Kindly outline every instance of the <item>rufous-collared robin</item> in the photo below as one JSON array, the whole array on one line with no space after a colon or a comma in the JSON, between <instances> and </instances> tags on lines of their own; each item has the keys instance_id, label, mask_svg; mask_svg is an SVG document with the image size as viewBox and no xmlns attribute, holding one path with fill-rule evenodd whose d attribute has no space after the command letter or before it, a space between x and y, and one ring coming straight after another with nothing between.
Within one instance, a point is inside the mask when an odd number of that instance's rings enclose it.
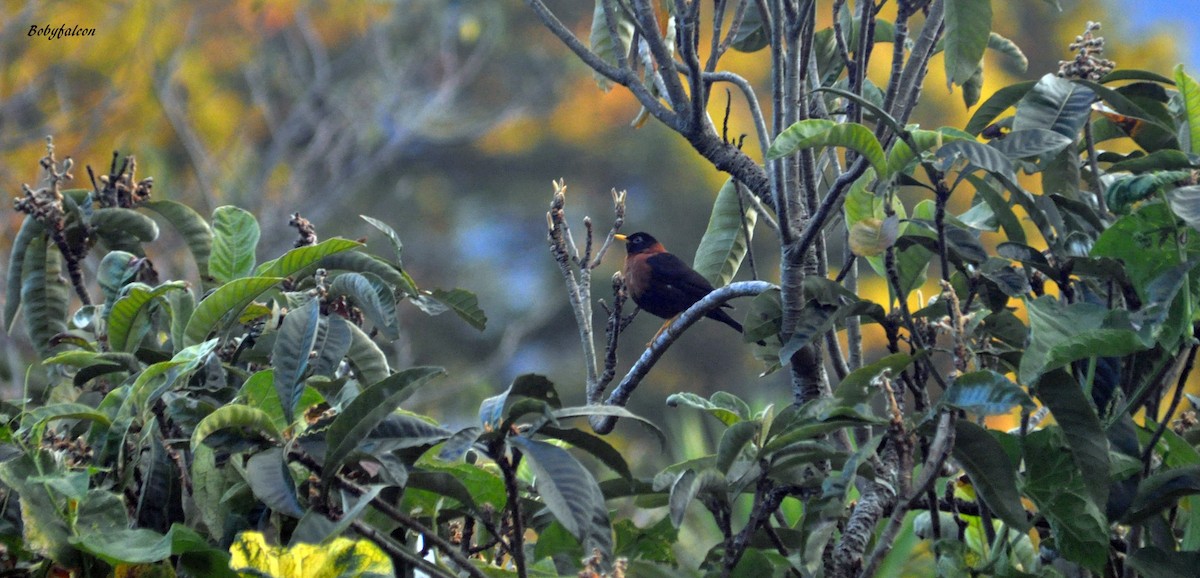
<instances>
[{"instance_id":1,"label":"rufous-collared robin","mask_svg":"<svg viewBox=\"0 0 1200 578\"><path fill-rule=\"evenodd\" d=\"M624 283L629 295L640 308L654 315L668 320L655 336L662 332L673 319L713 291L713 286L701 275L676 256L667 251L663 245L647 233L639 232L628 236L618 234L613 237L625 243L627 254L624 269ZM742 333L744 327L719 307L708 313L707 317L723 323ZM725 303L724 308L732 307Z\"/></svg>"}]
</instances>

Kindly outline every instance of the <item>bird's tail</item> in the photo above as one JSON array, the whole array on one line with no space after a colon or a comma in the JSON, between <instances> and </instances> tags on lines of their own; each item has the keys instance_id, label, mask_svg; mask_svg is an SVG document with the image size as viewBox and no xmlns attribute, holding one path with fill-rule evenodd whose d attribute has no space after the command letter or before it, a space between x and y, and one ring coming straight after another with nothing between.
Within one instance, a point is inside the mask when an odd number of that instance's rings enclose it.
<instances>
[{"instance_id":1,"label":"bird's tail","mask_svg":"<svg viewBox=\"0 0 1200 578\"><path fill-rule=\"evenodd\" d=\"M742 325L731 317L728 313L720 309L718 309L708 314L708 317L721 322L731 327L740 333L744 333L744 329ZM756 343L761 346L765 346L766 342L761 340Z\"/></svg>"}]
</instances>

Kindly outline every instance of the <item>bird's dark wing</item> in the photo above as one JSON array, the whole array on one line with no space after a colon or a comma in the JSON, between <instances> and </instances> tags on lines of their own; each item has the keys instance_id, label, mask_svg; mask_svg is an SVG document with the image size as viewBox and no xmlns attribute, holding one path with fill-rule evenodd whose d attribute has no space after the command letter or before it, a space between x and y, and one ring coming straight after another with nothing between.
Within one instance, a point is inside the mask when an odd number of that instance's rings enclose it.
<instances>
[{"instance_id":1,"label":"bird's dark wing","mask_svg":"<svg viewBox=\"0 0 1200 578\"><path fill-rule=\"evenodd\" d=\"M659 287L670 286L673 290L678 292L689 301L688 305L702 298L714 290L713 286L705 278L676 256L670 253L661 253L650 256L647 260L652 273L652 284Z\"/></svg>"}]
</instances>

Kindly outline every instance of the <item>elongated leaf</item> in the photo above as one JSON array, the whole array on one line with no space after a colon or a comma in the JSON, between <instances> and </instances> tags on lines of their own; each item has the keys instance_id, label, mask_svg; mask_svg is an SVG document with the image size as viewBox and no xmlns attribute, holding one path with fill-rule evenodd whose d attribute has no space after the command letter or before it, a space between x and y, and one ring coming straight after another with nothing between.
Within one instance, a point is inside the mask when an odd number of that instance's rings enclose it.
<instances>
[{"instance_id":1,"label":"elongated leaf","mask_svg":"<svg viewBox=\"0 0 1200 578\"><path fill-rule=\"evenodd\" d=\"M297 498L295 485L288 468L282 448L270 448L251 456L246 465L246 476L250 487L256 497L273 510L294 518L299 518L304 515L304 510Z\"/></svg>"},{"instance_id":2,"label":"elongated leaf","mask_svg":"<svg viewBox=\"0 0 1200 578\"><path fill-rule=\"evenodd\" d=\"M1148 546L1138 550L1127 558L1128 564L1142 576L1152 576L1156 578L1192 578L1200 566L1200 552L1192 551L1168 551L1156 546Z\"/></svg>"},{"instance_id":3,"label":"elongated leaf","mask_svg":"<svg viewBox=\"0 0 1200 578\"><path fill-rule=\"evenodd\" d=\"M67 331L69 292L61 267L62 259L58 249L48 246L47 238L39 236L30 241L25 252L20 295L26 327L32 343L40 358L49 358L56 349L50 342L54 336Z\"/></svg>"},{"instance_id":4,"label":"elongated leaf","mask_svg":"<svg viewBox=\"0 0 1200 578\"><path fill-rule=\"evenodd\" d=\"M1019 405L1031 410L1035 408L1033 401L1022 388L1004 376L992 370L983 370L960 375L951 385L938 402L982 416L1008 414Z\"/></svg>"},{"instance_id":5,"label":"elongated leaf","mask_svg":"<svg viewBox=\"0 0 1200 578\"><path fill-rule=\"evenodd\" d=\"M1082 481L1089 491L1093 502L1102 506L1107 502L1109 489L1109 445L1103 428L1093 406L1075 379L1066 371L1055 371L1040 378L1037 387L1037 397L1048 408L1063 431L1075 463L1082 474Z\"/></svg>"},{"instance_id":6,"label":"elongated leaf","mask_svg":"<svg viewBox=\"0 0 1200 578\"><path fill-rule=\"evenodd\" d=\"M188 321L184 330L185 344L191 345L206 339L210 333L219 329L223 318L236 316L248 305L263 293L277 285L283 279L268 277L249 277L234 280L223 285L198 304Z\"/></svg>"},{"instance_id":7,"label":"elongated leaf","mask_svg":"<svg viewBox=\"0 0 1200 578\"><path fill-rule=\"evenodd\" d=\"M345 251L338 253L331 254L319 260L319 266L331 271L340 270L364 273L369 272L378 276L391 286L411 298L423 297L413 282L407 275L390 264L372 255L358 251Z\"/></svg>"},{"instance_id":8,"label":"elongated leaf","mask_svg":"<svg viewBox=\"0 0 1200 578\"><path fill-rule=\"evenodd\" d=\"M1018 159L1056 153L1071 145L1075 141L1052 130L1035 128L1010 132L1004 139L994 140L991 144L1011 159Z\"/></svg>"},{"instance_id":9,"label":"elongated leaf","mask_svg":"<svg viewBox=\"0 0 1200 578\"><path fill-rule=\"evenodd\" d=\"M109 343L112 348L117 351L132 351L136 348L137 342L128 338L134 333L135 320L141 315L152 301L170 291L185 289L188 285L182 281L175 281L162 284L152 289L134 286L129 288L126 293L113 304L110 310L107 322Z\"/></svg>"},{"instance_id":10,"label":"elongated leaf","mask_svg":"<svg viewBox=\"0 0 1200 578\"><path fill-rule=\"evenodd\" d=\"M609 64L616 65L619 57L628 54L634 31L634 25L617 3L610 0L595 0L591 30L589 41L591 50ZM593 74L601 89L606 91L610 89L613 83L597 72ZM610 21L604 5L607 1L614 20ZM673 40L668 40L669 44L674 45Z\"/></svg>"},{"instance_id":11,"label":"elongated leaf","mask_svg":"<svg viewBox=\"0 0 1200 578\"><path fill-rule=\"evenodd\" d=\"M296 576L301 577L352 576L358 578L382 578L395 575L392 562L379 546L365 538L356 540L343 537L336 537L327 543L319 545L300 543L287 547L270 545L263 533L246 531L239 534L229 548L231 556L229 566L240 576Z\"/></svg>"},{"instance_id":12,"label":"elongated leaf","mask_svg":"<svg viewBox=\"0 0 1200 578\"><path fill-rule=\"evenodd\" d=\"M286 277L294 275L317 263L327 256L362 247L359 242L341 238L331 238L314 245L305 246L292 249L277 259L266 262L258 267L256 276L271 277Z\"/></svg>"},{"instance_id":13,"label":"elongated leaf","mask_svg":"<svg viewBox=\"0 0 1200 578\"><path fill-rule=\"evenodd\" d=\"M975 74L980 65L985 50L988 46L992 23L992 15L991 2L975 0L947 0L945 4L945 66L948 83L962 85Z\"/></svg>"},{"instance_id":14,"label":"elongated leaf","mask_svg":"<svg viewBox=\"0 0 1200 578\"><path fill-rule=\"evenodd\" d=\"M731 468L744 449L756 436L760 430L762 424L756 421L743 421L737 423L725 430L718 445L715 467L720 473L729 474Z\"/></svg>"},{"instance_id":15,"label":"elongated leaf","mask_svg":"<svg viewBox=\"0 0 1200 578\"><path fill-rule=\"evenodd\" d=\"M379 455L401 449L431 445L443 442L451 436L450 431L426 421L414 415L394 413L388 416L373 430L366 437L361 447L362 451L375 455Z\"/></svg>"},{"instance_id":16,"label":"elongated leaf","mask_svg":"<svg viewBox=\"0 0 1200 578\"><path fill-rule=\"evenodd\" d=\"M624 457L620 452L601 437L578 429L563 429L550 426L543 426L536 431L540 435L563 441L574 447L587 452L625 479L633 479L632 474Z\"/></svg>"},{"instance_id":17,"label":"elongated leaf","mask_svg":"<svg viewBox=\"0 0 1200 578\"><path fill-rule=\"evenodd\" d=\"M1081 474L1075 466L1062 438L1062 430L1056 427L1049 427L1029 434L1023 445L1025 463L1038 465L1027 469L1024 491L1035 503L1039 513L1049 521L1056 548L1065 558L1101 574L1106 564L1109 540L1109 526L1102 510L1104 505L1092 501Z\"/></svg>"},{"instance_id":18,"label":"elongated leaf","mask_svg":"<svg viewBox=\"0 0 1200 578\"><path fill-rule=\"evenodd\" d=\"M1000 177L1011 181L1015 179L1013 164L1003 153L995 148L975 141L963 140L958 140L944 145L937 150L936 155L941 162L948 165L954 163L957 158L963 158L967 161L968 171L978 168L988 171Z\"/></svg>"},{"instance_id":19,"label":"elongated leaf","mask_svg":"<svg viewBox=\"0 0 1200 578\"><path fill-rule=\"evenodd\" d=\"M1120 357L1150 347L1147 338L1134 331L1127 314L1122 311L1111 312L1101 305L1083 302L1066 305L1050 295L1026 301L1030 325L1030 343L1020 363L1019 378L1022 383L1032 384L1044 373L1073 361L1093 357Z\"/></svg>"},{"instance_id":20,"label":"elongated leaf","mask_svg":"<svg viewBox=\"0 0 1200 578\"><path fill-rule=\"evenodd\" d=\"M274 385L280 401L285 419L288 423L292 422L300 397L304 390L303 377L308 366L310 355L316 342L320 315L317 299L312 299L303 306L287 314L284 318L278 332L272 352L271 359L274 370Z\"/></svg>"},{"instance_id":21,"label":"elongated leaf","mask_svg":"<svg viewBox=\"0 0 1200 578\"><path fill-rule=\"evenodd\" d=\"M208 274L219 283L226 283L249 275L255 265L255 252L260 235L259 225L252 214L242 209L231 206L222 206L214 210L212 221L213 240L209 263Z\"/></svg>"},{"instance_id":22,"label":"elongated leaf","mask_svg":"<svg viewBox=\"0 0 1200 578\"><path fill-rule=\"evenodd\" d=\"M329 519L326 515L311 508L305 512L292 535L290 545L303 543L314 544L322 544L331 538L342 534L357 520L361 517L371 503L387 486L380 484L375 484L367 487L366 492L360 496L344 495L343 514L336 522Z\"/></svg>"},{"instance_id":23,"label":"elongated leaf","mask_svg":"<svg viewBox=\"0 0 1200 578\"><path fill-rule=\"evenodd\" d=\"M380 331L387 340L399 339L399 327L396 312L396 302L392 290L378 277L369 273L350 273L339 274L330 285L330 293L336 296L340 295L348 297Z\"/></svg>"},{"instance_id":24,"label":"elongated leaf","mask_svg":"<svg viewBox=\"0 0 1200 578\"><path fill-rule=\"evenodd\" d=\"M399 267L403 268L402 260L403 244L395 230L388 224L378 219L365 215L359 215L363 220L387 236L392 246L396 259L396 263Z\"/></svg>"},{"instance_id":25,"label":"elongated leaf","mask_svg":"<svg viewBox=\"0 0 1200 578\"><path fill-rule=\"evenodd\" d=\"M21 303L21 293L26 252L31 242L36 238L44 234L45 230L44 226L28 215L22 222L21 227L13 241L8 265L9 269L6 274L6 285L4 317L5 332L10 332Z\"/></svg>"},{"instance_id":26,"label":"elongated leaf","mask_svg":"<svg viewBox=\"0 0 1200 578\"><path fill-rule=\"evenodd\" d=\"M1200 465L1193 464L1159 472L1144 479L1139 485L1133 504L1122 520L1125 523L1137 523L1174 505L1183 497L1200 494Z\"/></svg>"},{"instance_id":27,"label":"elongated leaf","mask_svg":"<svg viewBox=\"0 0 1200 578\"><path fill-rule=\"evenodd\" d=\"M1095 98L1095 93L1088 88L1047 73L1018 103L1012 131L1042 128L1051 130L1073 140L1077 140L1090 111L1091 105Z\"/></svg>"},{"instance_id":28,"label":"elongated leaf","mask_svg":"<svg viewBox=\"0 0 1200 578\"><path fill-rule=\"evenodd\" d=\"M353 369L356 377L361 384L370 384L379 382L387 378L391 372L386 356L374 341L364 332L354 324L341 320L351 336L350 347L345 356Z\"/></svg>"},{"instance_id":29,"label":"elongated leaf","mask_svg":"<svg viewBox=\"0 0 1200 578\"><path fill-rule=\"evenodd\" d=\"M229 404L219 408L200 421L193 432L191 439L191 447L193 451L210 435L220 430L230 428L243 428L251 430L272 439L281 439L280 434L268 414L256 408L238 404Z\"/></svg>"},{"instance_id":30,"label":"elongated leaf","mask_svg":"<svg viewBox=\"0 0 1200 578\"><path fill-rule=\"evenodd\" d=\"M317 375L332 376L348 353L352 344L353 336L348 326L349 322L339 316L321 316L317 336L313 348L316 354L311 364L312 374Z\"/></svg>"},{"instance_id":31,"label":"elongated leaf","mask_svg":"<svg viewBox=\"0 0 1200 578\"><path fill-rule=\"evenodd\" d=\"M707 229L696 251L693 268L712 283L714 287L720 287L728 284L735 276L747 252L757 219L757 211L751 206L744 206L739 200L737 184L730 178L720 189L714 202ZM742 216L744 211L745 217L744 222Z\"/></svg>"},{"instance_id":32,"label":"elongated leaf","mask_svg":"<svg viewBox=\"0 0 1200 578\"><path fill-rule=\"evenodd\" d=\"M475 294L463 289L456 288L449 291L436 289L429 295L439 302L453 310L460 318L479 331L484 331L488 319L478 304L478 299Z\"/></svg>"},{"instance_id":33,"label":"elongated leaf","mask_svg":"<svg viewBox=\"0 0 1200 578\"><path fill-rule=\"evenodd\" d=\"M1028 69L1028 59L1017 44L1011 40L995 32L991 32L988 39L987 47L1007 57L1018 72L1023 73Z\"/></svg>"},{"instance_id":34,"label":"elongated leaf","mask_svg":"<svg viewBox=\"0 0 1200 578\"><path fill-rule=\"evenodd\" d=\"M166 535L145 528L112 530L103 532L88 532L71 538L71 543L82 550L104 560L112 566L148 564L165 560L173 555L191 554L203 552L208 556L219 558L223 556L227 564L228 554L214 548L201 536L191 529L181 524L172 524ZM217 569L217 576L237 576L227 569L223 574Z\"/></svg>"},{"instance_id":35,"label":"elongated leaf","mask_svg":"<svg viewBox=\"0 0 1200 578\"><path fill-rule=\"evenodd\" d=\"M201 215L187 205L171 200L156 200L143 203L141 206L157 213L169 222L176 231L181 235L188 247L194 259L201 276L207 276L209 268L208 263L212 248L213 237L211 228Z\"/></svg>"},{"instance_id":36,"label":"elongated leaf","mask_svg":"<svg viewBox=\"0 0 1200 578\"><path fill-rule=\"evenodd\" d=\"M604 497L595 479L571 454L553 445L521 436L511 436L508 441L523 452L530 468L535 475L534 488L546 507L563 526L580 541L586 552L598 548L606 560L612 557L612 530Z\"/></svg>"},{"instance_id":37,"label":"elongated leaf","mask_svg":"<svg viewBox=\"0 0 1200 578\"><path fill-rule=\"evenodd\" d=\"M1022 532L1030 527L1016 484L1016 471L1000 443L985 429L964 419L957 419L955 423L955 442L951 453L961 464L984 501L999 518Z\"/></svg>"},{"instance_id":38,"label":"elongated leaf","mask_svg":"<svg viewBox=\"0 0 1200 578\"><path fill-rule=\"evenodd\" d=\"M1200 154L1200 84L1185 72L1182 64L1178 64L1174 71L1175 82L1177 86L1183 106L1188 132L1189 141L1188 145L1190 152Z\"/></svg>"},{"instance_id":39,"label":"elongated leaf","mask_svg":"<svg viewBox=\"0 0 1200 578\"><path fill-rule=\"evenodd\" d=\"M698 482L696 472L690 468L679 474L671 486L669 500L669 513L673 526L677 528L681 527L687 508L694 499L698 490Z\"/></svg>"},{"instance_id":40,"label":"elongated leaf","mask_svg":"<svg viewBox=\"0 0 1200 578\"><path fill-rule=\"evenodd\" d=\"M977 135L990 125L998 116L1019 102L1036 85L1038 81L1026 81L1007 86L997 91L976 110L964 129L968 134Z\"/></svg>"},{"instance_id":41,"label":"elongated leaf","mask_svg":"<svg viewBox=\"0 0 1200 578\"><path fill-rule=\"evenodd\" d=\"M97 233L103 236L114 235L131 235L143 243L153 241L157 239L159 232L158 226L150 217L131 209L114 207L95 209L90 220L90 225L96 229Z\"/></svg>"},{"instance_id":42,"label":"elongated leaf","mask_svg":"<svg viewBox=\"0 0 1200 578\"><path fill-rule=\"evenodd\" d=\"M111 424L109 416L87 405L76 403L55 403L35 409L26 416L22 424L22 429L29 429L37 425L50 421L61 419L84 419L97 422L106 426Z\"/></svg>"},{"instance_id":43,"label":"elongated leaf","mask_svg":"<svg viewBox=\"0 0 1200 578\"><path fill-rule=\"evenodd\" d=\"M329 479L336 474L345 461L369 433L397 408L403 399L411 393L410 389L421 385L445 371L439 367L415 367L393 375L366 388L339 413L327 430L326 437L328 446L323 467L323 478Z\"/></svg>"},{"instance_id":44,"label":"elongated leaf","mask_svg":"<svg viewBox=\"0 0 1200 578\"><path fill-rule=\"evenodd\" d=\"M884 176L888 175L887 160L880 144L870 129L862 125L854 123L839 124L823 119L808 119L796 123L782 132L768 150L767 159L772 160L793 154L802 149L827 146L838 146L851 149L866 157L877 173Z\"/></svg>"}]
</instances>

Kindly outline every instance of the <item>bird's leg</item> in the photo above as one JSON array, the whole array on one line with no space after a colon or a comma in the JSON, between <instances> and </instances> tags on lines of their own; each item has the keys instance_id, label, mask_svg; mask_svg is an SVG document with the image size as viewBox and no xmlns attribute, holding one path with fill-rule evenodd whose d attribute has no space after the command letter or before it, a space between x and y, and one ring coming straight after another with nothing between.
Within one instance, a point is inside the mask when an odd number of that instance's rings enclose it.
<instances>
[{"instance_id":1,"label":"bird's leg","mask_svg":"<svg viewBox=\"0 0 1200 578\"><path fill-rule=\"evenodd\" d=\"M649 341L646 345L647 348L650 348L653 343L680 315L678 314L666 320L664 323Z\"/></svg>"}]
</instances>

